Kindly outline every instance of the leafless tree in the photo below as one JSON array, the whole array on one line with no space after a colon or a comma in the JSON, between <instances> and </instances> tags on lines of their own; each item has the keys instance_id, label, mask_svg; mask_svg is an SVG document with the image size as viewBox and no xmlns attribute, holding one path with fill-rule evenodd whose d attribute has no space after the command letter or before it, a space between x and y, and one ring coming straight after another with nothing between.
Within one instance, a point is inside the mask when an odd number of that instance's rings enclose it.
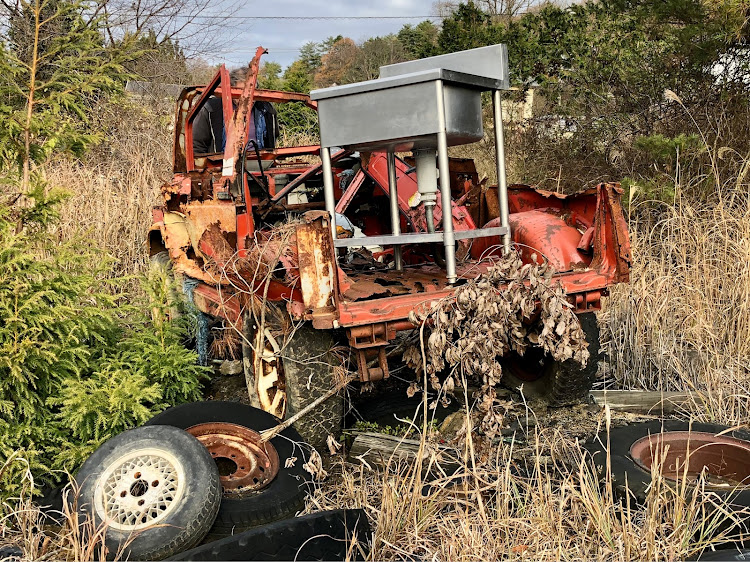
<instances>
[{"instance_id":1,"label":"leafless tree","mask_svg":"<svg viewBox=\"0 0 750 562\"><path fill-rule=\"evenodd\" d=\"M536 0L476 0L477 5L486 12L494 19L509 20L522 14L529 10L529 9L540 1Z\"/></svg>"},{"instance_id":2,"label":"leafless tree","mask_svg":"<svg viewBox=\"0 0 750 562\"><path fill-rule=\"evenodd\" d=\"M458 0L444 0L440 1L433 2L432 7L432 12L433 14L442 18L450 17L455 11L460 3Z\"/></svg>"},{"instance_id":3,"label":"leafless tree","mask_svg":"<svg viewBox=\"0 0 750 562\"><path fill-rule=\"evenodd\" d=\"M157 41L178 42L187 56L210 55L226 47L237 35L237 21L231 18L242 4L239 0L84 0L85 10L84 14L89 21L99 21L107 41L113 44L125 37L135 39L146 34L153 34ZM12 19L22 18L25 4L24 0L0 0L0 33L6 29ZM49 0L49 9L54 9L55 0Z\"/></svg>"},{"instance_id":4,"label":"leafless tree","mask_svg":"<svg viewBox=\"0 0 750 562\"><path fill-rule=\"evenodd\" d=\"M140 35L153 32L159 40L178 41L188 55L204 55L219 51L235 38L237 29L230 17L237 12L241 4L238 0L92 0L92 12L103 14L105 18L105 31L109 40L114 41L125 35Z\"/></svg>"}]
</instances>

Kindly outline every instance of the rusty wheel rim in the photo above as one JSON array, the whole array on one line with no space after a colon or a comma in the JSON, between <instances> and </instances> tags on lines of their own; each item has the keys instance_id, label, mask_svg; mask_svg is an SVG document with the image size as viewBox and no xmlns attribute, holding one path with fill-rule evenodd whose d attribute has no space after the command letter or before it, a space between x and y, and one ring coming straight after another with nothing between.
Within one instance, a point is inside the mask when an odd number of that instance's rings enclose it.
<instances>
[{"instance_id":1,"label":"rusty wheel rim","mask_svg":"<svg viewBox=\"0 0 750 562\"><path fill-rule=\"evenodd\" d=\"M255 351L253 359L255 378L255 389L261 409L281 419L285 419L287 402L286 387L280 346L267 328L262 334L259 330L255 342L255 350L261 350L260 354Z\"/></svg>"},{"instance_id":2,"label":"rusty wheel rim","mask_svg":"<svg viewBox=\"0 0 750 562\"><path fill-rule=\"evenodd\" d=\"M233 495L262 489L269 485L277 475L279 470L279 458L276 450L270 442L262 442L260 433L236 424L216 422L199 424L185 430L198 439L213 457L219 470L220 480L225 495Z\"/></svg>"},{"instance_id":3,"label":"rusty wheel rim","mask_svg":"<svg viewBox=\"0 0 750 562\"><path fill-rule=\"evenodd\" d=\"M655 461L661 463L661 474L667 480L674 482L688 480L695 483L703 474L706 489L717 491L750 488L750 442L728 436L712 434L708 432L673 431L646 436L636 441L630 448L630 454L636 464L646 471L651 471Z\"/></svg>"}]
</instances>

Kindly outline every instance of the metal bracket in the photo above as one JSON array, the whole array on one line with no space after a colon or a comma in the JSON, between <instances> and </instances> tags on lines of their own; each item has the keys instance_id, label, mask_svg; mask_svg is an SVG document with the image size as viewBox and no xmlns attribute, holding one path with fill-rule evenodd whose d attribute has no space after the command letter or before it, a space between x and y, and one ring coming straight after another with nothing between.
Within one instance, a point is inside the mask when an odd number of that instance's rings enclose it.
<instances>
[{"instance_id":1,"label":"metal bracket","mask_svg":"<svg viewBox=\"0 0 750 562\"><path fill-rule=\"evenodd\" d=\"M390 374L387 363L387 358L384 345L376 348L357 349L358 370L361 382L372 382L388 378ZM368 360L368 355L371 355L374 350L377 354L377 363L373 364L373 359Z\"/></svg>"},{"instance_id":2,"label":"metal bracket","mask_svg":"<svg viewBox=\"0 0 750 562\"><path fill-rule=\"evenodd\" d=\"M356 350L360 380L366 382L381 380L390 376L385 349L389 341L395 337L395 329L389 329L387 322L349 328L348 336L351 347Z\"/></svg>"}]
</instances>

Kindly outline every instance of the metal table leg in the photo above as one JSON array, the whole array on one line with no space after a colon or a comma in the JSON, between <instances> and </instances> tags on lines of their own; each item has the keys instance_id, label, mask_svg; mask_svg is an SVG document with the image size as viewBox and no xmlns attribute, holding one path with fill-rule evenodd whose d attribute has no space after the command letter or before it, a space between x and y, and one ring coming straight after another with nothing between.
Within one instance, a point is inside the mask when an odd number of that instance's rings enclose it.
<instances>
[{"instance_id":1,"label":"metal table leg","mask_svg":"<svg viewBox=\"0 0 750 562\"><path fill-rule=\"evenodd\" d=\"M495 146L498 184L498 194L501 226L505 227L509 227L509 210L505 163L504 140L503 122L502 117L501 94L501 90L493 90L493 113L495 133ZM508 230L508 234L502 236L504 254L507 254L510 250L511 239L510 234L510 230Z\"/></svg>"},{"instance_id":2,"label":"metal table leg","mask_svg":"<svg viewBox=\"0 0 750 562\"><path fill-rule=\"evenodd\" d=\"M437 144L439 177L441 200L443 235L445 253L446 273L447 281L452 284L457 281L456 269L454 232L452 218L452 204L450 186L449 162L445 115L445 104L443 90L443 81L436 81L438 122Z\"/></svg>"},{"instance_id":3,"label":"metal table leg","mask_svg":"<svg viewBox=\"0 0 750 562\"><path fill-rule=\"evenodd\" d=\"M321 147L320 151L320 155L322 163L322 171L324 186L324 194L326 210L329 213L331 221L332 236L334 240L337 238L335 205L336 206L333 183L333 179L330 147Z\"/></svg>"},{"instance_id":4,"label":"metal table leg","mask_svg":"<svg viewBox=\"0 0 750 562\"><path fill-rule=\"evenodd\" d=\"M389 189L390 212L392 236L400 235L400 214L397 187L397 174L395 158L395 153L392 151L388 151L387 158ZM395 269L401 272L403 268L401 248L401 245L394 245L394 257Z\"/></svg>"}]
</instances>

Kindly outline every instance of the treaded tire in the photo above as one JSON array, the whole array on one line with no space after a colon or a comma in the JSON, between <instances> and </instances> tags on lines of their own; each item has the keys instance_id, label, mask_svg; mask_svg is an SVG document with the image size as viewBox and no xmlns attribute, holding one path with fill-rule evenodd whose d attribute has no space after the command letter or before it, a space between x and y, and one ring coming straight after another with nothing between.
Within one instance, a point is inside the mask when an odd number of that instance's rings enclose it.
<instances>
[{"instance_id":1,"label":"treaded tire","mask_svg":"<svg viewBox=\"0 0 750 562\"><path fill-rule=\"evenodd\" d=\"M334 345L334 339L330 332L315 329L306 324L299 327L287 346L283 357L287 390L287 418L292 416L331 390L335 384L334 369L336 361L330 352ZM340 391L326 400L296 422L295 426L306 442L323 454L328 450L326 444L329 433L337 439L342 430L344 411L344 400Z\"/></svg>"},{"instance_id":2,"label":"treaded tire","mask_svg":"<svg viewBox=\"0 0 750 562\"><path fill-rule=\"evenodd\" d=\"M342 363L330 353L336 343L331 331L314 329L310 324L306 323L296 327L293 333L287 340L280 353L284 374L286 394L285 420L290 418L310 404L327 393L335 384L335 365ZM326 443L329 434L338 439L343 426L344 400L342 393L337 393L329 398L294 423L304 441L323 454L328 450ZM246 315L243 320L243 367L247 378L254 381L252 348L245 341L254 341L254 330L250 326L251 319ZM266 321L282 323L286 312L275 311L276 317L269 313ZM261 407L260 401L253 391L249 395L252 406ZM284 322L290 326L292 322Z\"/></svg>"},{"instance_id":3,"label":"treaded tire","mask_svg":"<svg viewBox=\"0 0 750 562\"><path fill-rule=\"evenodd\" d=\"M397 418L412 420L417 413L416 422L421 425L423 418L422 406L423 397L420 392L410 398L407 394L407 388L405 384L403 388L399 387L374 396L362 395L357 397L355 402L351 403L351 411L347 416L347 421L351 420L351 426L358 421L375 423L381 426L407 426L406 422L400 422ZM440 422L453 413L462 409L460 403L455 399L445 408L439 401L435 409L428 409L428 421L436 420Z\"/></svg>"},{"instance_id":4,"label":"treaded tire","mask_svg":"<svg viewBox=\"0 0 750 562\"><path fill-rule=\"evenodd\" d=\"M368 554L371 531L365 512L360 509L350 509L319 512L270 524L184 552L174 558L176 560L233 560L244 561L267 560L279 561L294 560L364 560L364 555ZM354 537L362 550L356 549L350 554L349 546Z\"/></svg>"},{"instance_id":5,"label":"treaded tire","mask_svg":"<svg viewBox=\"0 0 750 562\"><path fill-rule=\"evenodd\" d=\"M595 313L591 312L578 315L588 345L589 359L585 367L572 359L562 362L555 361L550 358L546 358L537 379L531 381L525 380L514 374L514 366L509 362L505 362L502 380L503 385L514 390L523 385L523 392L526 397L543 399L552 406L563 406L576 403L585 399L592 386L596 376L600 351L599 328Z\"/></svg>"},{"instance_id":6,"label":"treaded tire","mask_svg":"<svg viewBox=\"0 0 750 562\"><path fill-rule=\"evenodd\" d=\"M306 461L307 449L298 445L304 441L294 427L286 429L270 441L279 455L279 472L272 482L263 489L249 493L241 498L224 497L213 525L208 533L210 538L224 537L257 526L292 516L304 506L305 495L311 486L310 475L301 467ZM220 422L237 424L259 432L275 427L281 422L269 413L245 404L223 401L205 401L185 404L168 409L149 420L146 425L170 425L184 429L203 423ZM296 460L291 467L285 467L286 461L296 456Z\"/></svg>"},{"instance_id":7,"label":"treaded tire","mask_svg":"<svg viewBox=\"0 0 750 562\"><path fill-rule=\"evenodd\" d=\"M135 560L160 560L192 547L204 538L214 522L221 500L221 490L217 467L207 450L191 435L175 427L156 426L138 428L124 432L108 440L85 461L75 477L79 488L76 498L76 507L84 520L92 521L95 530L106 528L104 542L108 550L107 557ZM130 513L138 513L133 523L117 519L118 514L130 509ZM153 507L144 512L134 511L130 508L137 501L145 501ZM145 521L140 519L141 515L153 518ZM105 504L109 506L105 520ZM154 473L160 478L152 480Z\"/></svg>"},{"instance_id":8,"label":"treaded tire","mask_svg":"<svg viewBox=\"0 0 750 562\"><path fill-rule=\"evenodd\" d=\"M705 432L715 434L724 432L730 428L722 425L701 423L692 423L676 420L653 421L612 428L609 433L611 475L614 487L621 493L625 490L625 484L627 479L627 488L633 498L640 503L645 501L652 480L650 472L645 470L635 463L630 454L630 447L639 439L666 431L684 431ZM585 445L585 449L591 453L596 467L601 476L606 472L607 453L606 449L607 435L605 430ZM735 493L719 490L712 492L719 496L731 500L732 505L750 507L750 487ZM743 431L727 431L724 435L750 441L750 433Z\"/></svg>"},{"instance_id":9,"label":"treaded tire","mask_svg":"<svg viewBox=\"0 0 750 562\"><path fill-rule=\"evenodd\" d=\"M750 561L750 549L737 547L731 548L723 547L714 551L706 550L698 557L690 558L686 560L705 561L722 561L726 562L737 561Z\"/></svg>"},{"instance_id":10,"label":"treaded tire","mask_svg":"<svg viewBox=\"0 0 750 562\"><path fill-rule=\"evenodd\" d=\"M13 545L2 545L0 548L0 560L4 562L19 562L24 559L24 555L23 551L20 547Z\"/></svg>"}]
</instances>

